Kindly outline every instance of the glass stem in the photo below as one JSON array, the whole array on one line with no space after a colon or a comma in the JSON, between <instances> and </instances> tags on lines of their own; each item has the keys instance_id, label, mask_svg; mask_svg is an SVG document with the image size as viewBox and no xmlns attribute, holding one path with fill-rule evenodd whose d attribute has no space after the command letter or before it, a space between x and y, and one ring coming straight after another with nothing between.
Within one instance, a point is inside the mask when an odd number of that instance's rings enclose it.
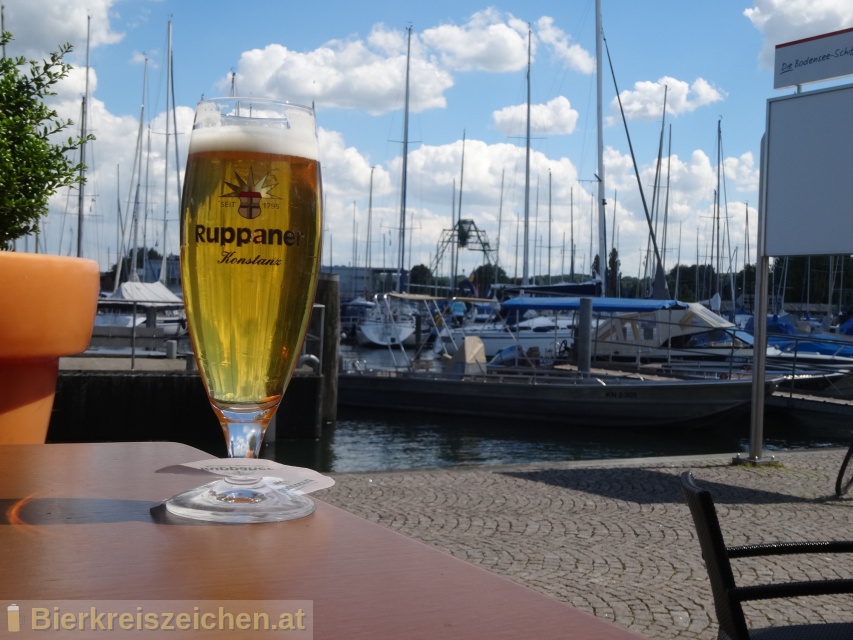
<instances>
[{"instance_id":1,"label":"glass stem","mask_svg":"<svg viewBox=\"0 0 853 640\"><path fill-rule=\"evenodd\" d=\"M261 405L253 405L246 407L222 406L214 402L214 409L218 417L228 445L228 456L234 458L258 458L266 429L278 406L278 402Z\"/></svg>"}]
</instances>

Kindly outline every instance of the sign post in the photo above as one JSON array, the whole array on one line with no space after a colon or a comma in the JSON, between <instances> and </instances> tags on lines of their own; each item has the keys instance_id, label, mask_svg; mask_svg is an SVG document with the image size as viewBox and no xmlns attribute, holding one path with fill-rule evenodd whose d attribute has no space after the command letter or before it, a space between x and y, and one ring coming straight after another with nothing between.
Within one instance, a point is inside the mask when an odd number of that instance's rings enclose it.
<instances>
[{"instance_id":1,"label":"sign post","mask_svg":"<svg viewBox=\"0 0 853 640\"><path fill-rule=\"evenodd\" d=\"M766 323L768 300L769 256L838 254L853 253L853 182L850 171L850 154L853 149L853 128L848 124L853 113L853 85L805 93L799 93L800 85L853 75L853 28L777 45L773 88L797 87L798 94L768 100L766 130L761 146L758 238L756 267L754 364L749 463L762 463L764 396L764 378L766 359Z\"/></svg>"}]
</instances>

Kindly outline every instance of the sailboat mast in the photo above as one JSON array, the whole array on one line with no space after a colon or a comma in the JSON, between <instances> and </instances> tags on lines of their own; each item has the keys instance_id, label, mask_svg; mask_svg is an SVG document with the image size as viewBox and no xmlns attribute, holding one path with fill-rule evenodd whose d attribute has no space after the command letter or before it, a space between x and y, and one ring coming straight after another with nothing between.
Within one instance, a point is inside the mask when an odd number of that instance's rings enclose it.
<instances>
[{"instance_id":1,"label":"sailboat mast","mask_svg":"<svg viewBox=\"0 0 853 640\"><path fill-rule=\"evenodd\" d=\"M597 103L597 119L598 203L599 241L599 269L602 280L602 288L601 295L605 297L607 286L607 266L608 258L606 254L605 185L604 162L602 95L603 74L602 69L602 33L601 0L596 0L596 81Z\"/></svg>"},{"instance_id":2,"label":"sailboat mast","mask_svg":"<svg viewBox=\"0 0 853 640\"><path fill-rule=\"evenodd\" d=\"M147 282L149 273L149 249L147 237L149 208L150 202L149 190L150 180L150 163L152 154L151 147L151 124L149 121L147 135L147 147L145 157L145 166L143 200L142 246L143 250L142 254L143 270L143 282ZM151 212L153 222L153 209Z\"/></svg>"},{"instance_id":3,"label":"sailboat mast","mask_svg":"<svg viewBox=\"0 0 853 640\"><path fill-rule=\"evenodd\" d=\"M662 252L666 256L668 241L668 208L670 196L671 175L672 141L672 127L670 123L669 128L668 144L667 159L667 170L664 205Z\"/></svg>"},{"instance_id":4,"label":"sailboat mast","mask_svg":"<svg viewBox=\"0 0 853 640\"><path fill-rule=\"evenodd\" d=\"M170 35L169 39L170 47L168 63L170 70L170 86L167 88L171 95L172 109L172 129L174 133L174 142L173 146L175 163L174 162L175 170L176 202L180 202L182 194L182 190L180 170L180 154L179 150L176 112L174 68L173 59L173 51L171 47L171 24L170 26Z\"/></svg>"},{"instance_id":5,"label":"sailboat mast","mask_svg":"<svg viewBox=\"0 0 853 640\"><path fill-rule=\"evenodd\" d=\"M457 205L456 180L454 177L452 184L451 220L451 231L450 240L455 246L456 230L456 209ZM450 267L448 282L449 284L449 294L452 298L455 292L455 284L454 279L457 268L456 261L457 255L455 250L451 250Z\"/></svg>"},{"instance_id":6,"label":"sailboat mast","mask_svg":"<svg viewBox=\"0 0 853 640\"><path fill-rule=\"evenodd\" d=\"M137 265L138 241L139 209L140 203L139 195L142 177L142 168L141 164L143 151L142 139L144 127L145 108L145 104L147 97L147 65L148 61L146 56L144 65L143 82L143 103L140 114L139 138L137 144L137 152L138 156L135 160L134 166L136 169L136 184L134 202L131 219L132 243L131 258L128 275L128 280L134 282L139 282Z\"/></svg>"},{"instance_id":7,"label":"sailboat mast","mask_svg":"<svg viewBox=\"0 0 853 640\"><path fill-rule=\"evenodd\" d=\"M355 199L352 204L353 208L353 227L352 232L353 242L352 249L353 253L352 262L353 267L356 276L353 280L353 288L352 297L355 298L358 294L358 285L359 275L361 275L361 279L363 279L363 274L358 274L358 235L357 212L357 207Z\"/></svg>"},{"instance_id":8,"label":"sailboat mast","mask_svg":"<svg viewBox=\"0 0 853 640\"><path fill-rule=\"evenodd\" d=\"M503 169L502 171L501 186L500 193L498 217L498 228L497 235L494 271L494 276L493 274L495 289L498 282L498 270L500 263L500 252L501 238L502 216L503 203L504 189L504 183L505 173Z\"/></svg>"},{"instance_id":9,"label":"sailboat mast","mask_svg":"<svg viewBox=\"0 0 853 640\"><path fill-rule=\"evenodd\" d=\"M78 223L77 246L77 257L83 257L83 237L84 215L84 183L86 136L87 124L87 105L89 90L89 53L90 27L91 17L87 15L87 33L86 66L85 88L82 102L81 121L80 167L80 178L78 196Z\"/></svg>"},{"instance_id":10,"label":"sailboat mast","mask_svg":"<svg viewBox=\"0 0 853 640\"><path fill-rule=\"evenodd\" d=\"M575 279L574 266L575 268L575 248L573 226L574 213L573 194L573 186L570 191L570 268L569 272L570 276L570 282L574 283Z\"/></svg>"},{"instance_id":11,"label":"sailboat mast","mask_svg":"<svg viewBox=\"0 0 853 640\"><path fill-rule=\"evenodd\" d=\"M551 283L551 248L552 240L551 236L552 222L552 173L549 168L548 197L548 238L547 261L547 279L549 286Z\"/></svg>"},{"instance_id":12,"label":"sailboat mast","mask_svg":"<svg viewBox=\"0 0 853 640\"><path fill-rule=\"evenodd\" d=\"M166 125L165 138L164 167L163 222L162 235L163 239L162 246L162 253L160 274L158 278L159 282L165 284L167 277L167 246L166 242L167 234L168 192L169 154L170 119L170 107L174 106L171 102L171 56L172 34L172 24L169 20L167 28L166 83Z\"/></svg>"},{"instance_id":13,"label":"sailboat mast","mask_svg":"<svg viewBox=\"0 0 853 640\"><path fill-rule=\"evenodd\" d=\"M371 167L369 188L368 212L366 242L365 261L366 270L368 274L368 281L370 285L367 289L368 294L373 290L371 273L372 223L373 193L373 183L375 166Z\"/></svg>"},{"instance_id":14,"label":"sailboat mast","mask_svg":"<svg viewBox=\"0 0 853 640\"><path fill-rule=\"evenodd\" d=\"M749 231L749 214L748 201L745 204L745 227L744 242L745 254L743 274L743 283L742 287L744 298L745 299L747 290L747 268L750 264ZM744 303L744 308L747 308Z\"/></svg>"},{"instance_id":15,"label":"sailboat mast","mask_svg":"<svg viewBox=\"0 0 853 640\"><path fill-rule=\"evenodd\" d=\"M680 272L681 268L680 259L681 248L682 230L682 223L679 223L679 237L678 252L676 262L676 270L675 287L673 297L678 300L680 288ZM697 268L698 270L698 263Z\"/></svg>"},{"instance_id":16,"label":"sailboat mast","mask_svg":"<svg viewBox=\"0 0 853 640\"><path fill-rule=\"evenodd\" d=\"M617 241L616 214L617 198L618 192L614 190L612 219L611 230L611 251L617 251ZM615 288L618 288L618 278L614 278L614 282ZM613 293L618 297L618 292ZM609 259L608 261L608 268L609 266Z\"/></svg>"},{"instance_id":17,"label":"sailboat mast","mask_svg":"<svg viewBox=\"0 0 853 640\"><path fill-rule=\"evenodd\" d=\"M116 236L116 265L113 290L114 293L122 272L123 250L122 241L123 233L122 229L123 225L121 212L120 179L120 165L116 164L116 201L117 213Z\"/></svg>"},{"instance_id":18,"label":"sailboat mast","mask_svg":"<svg viewBox=\"0 0 853 640\"><path fill-rule=\"evenodd\" d=\"M531 128L531 51L532 33L529 29L528 34L528 60L526 81L527 85L526 122L526 150L525 173L524 212L523 245L522 285L526 287L529 283L529 269L528 265L529 257L529 213L530 185L530 150Z\"/></svg>"},{"instance_id":19,"label":"sailboat mast","mask_svg":"<svg viewBox=\"0 0 853 640\"><path fill-rule=\"evenodd\" d=\"M397 289L400 293L408 289L405 277L405 246L406 224L406 202L407 180L408 145L409 108L410 62L411 40L412 27L408 26L405 91L402 166L401 195L399 241L399 268Z\"/></svg>"},{"instance_id":20,"label":"sailboat mast","mask_svg":"<svg viewBox=\"0 0 853 640\"><path fill-rule=\"evenodd\" d=\"M451 295L455 295L456 291L456 282L457 272L459 268L459 248L461 239L460 235L461 229L461 218L462 200L464 176L466 131L463 130L459 187L458 202L454 224L454 232L453 236L454 240L453 257L454 270L451 275L450 285L451 291Z\"/></svg>"},{"instance_id":21,"label":"sailboat mast","mask_svg":"<svg viewBox=\"0 0 853 640\"><path fill-rule=\"evenodd\" d=\"M715 249L716 253L712 262L715 270L714 277L714 287L713 294L720 293L721 252L720 243L720 184L721 162L721 121L718 119L717 144L717 169L714 220L714 229L712 234L715 239Z\"/></svg>"},{"instance_id":22,"label":"sailboat mast","mask_svg":"<svg viewBox=\"0 0 853 640\"><path fill-rule=\"evenodd\" d=\"M144 126L147 80L147 70L148 60L145 56L142 89L142 103L140 108L139 123L136 147L131 170L130 184L127 201L126 212L130 217L129 222L131 226L135 224L136 204L131 209L131 200L133 196L133 183L138 171L141 171L142 145ZM120 283L125 255L125 235L128 230L120 211L120 206L118 216L121 229L121 238L117 270L113 286L113 294L117 291ZM136 271L136 250L134 245L130 259L130 264L128 268L128 280L130 275Z\"/></svg>"}]
</instances>

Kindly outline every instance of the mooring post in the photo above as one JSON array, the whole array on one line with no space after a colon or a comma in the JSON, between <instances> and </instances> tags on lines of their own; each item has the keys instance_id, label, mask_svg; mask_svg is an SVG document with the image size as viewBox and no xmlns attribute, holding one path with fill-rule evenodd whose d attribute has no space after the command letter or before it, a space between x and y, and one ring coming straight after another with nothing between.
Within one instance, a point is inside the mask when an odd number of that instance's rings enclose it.
<instances>
[{"instance_id":1,"label":"mooring post","mask_svg":"<svg viewBox=\"0 0 853 640\"><path fill-rule=\"evenodd\" d=\"M323 380L323 393L321 413L321 421L324 426L335 423L337 411L338 365L341 332L340 319L340 300L339 295L340 283L338 274L321 273L319 277L315 302L325 306L325 320L323 328L322 343L323 344L321 361Z\"/></svg>"},{"instance_id":2,"label":"mooring post","mask_svg":"<svg viewBox=\"0 0 853 640\"><path fill-rule=\"evenodd\" d=\"M592 319L592 301L589 297L580 299L578 325L575 338L578 350L578 362L577 364L579 372L588 373L591 367L591 341Z\"/></svg>"}]
</instances>

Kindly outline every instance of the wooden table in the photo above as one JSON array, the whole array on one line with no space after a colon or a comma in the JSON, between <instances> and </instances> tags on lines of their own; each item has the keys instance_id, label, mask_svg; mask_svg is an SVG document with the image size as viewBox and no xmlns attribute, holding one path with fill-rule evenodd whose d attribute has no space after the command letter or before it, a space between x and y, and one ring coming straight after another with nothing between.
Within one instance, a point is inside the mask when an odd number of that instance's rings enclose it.
<instances>
[{"instance_id":1,"label":"wooden table","mask_svg":"<svg viewBox=\"0 0 853 640\"><path fill-rule=\"evenodd\" d=\"M156 469L210 457L199 450L170 442L0 446L0 605L27 600L313 600L314 638L357 640L534 638L637 639L638 635L321 501L315 496L317 511L308 517L280 524L222 525L156 519L151 511L161 500L199 484L198 477L156 473ZM195 637L187 631L176 637Z\"/></svg>"}]
</instances>

